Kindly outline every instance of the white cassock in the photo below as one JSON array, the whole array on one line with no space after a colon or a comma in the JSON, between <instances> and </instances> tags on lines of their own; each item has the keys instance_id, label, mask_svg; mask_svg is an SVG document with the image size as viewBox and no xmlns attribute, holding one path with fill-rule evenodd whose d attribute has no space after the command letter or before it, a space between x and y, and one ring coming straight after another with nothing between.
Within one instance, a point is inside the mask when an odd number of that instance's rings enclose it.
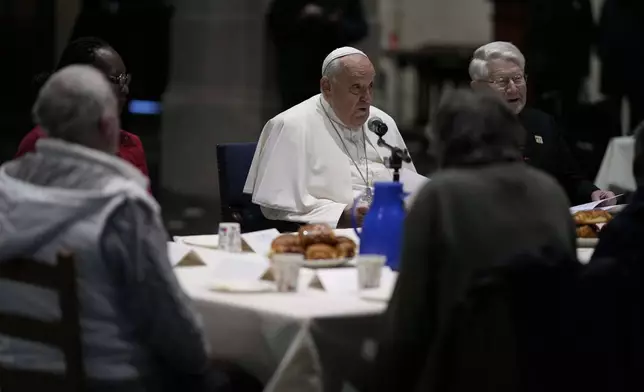
<instances>
[{"instance_id":1,"label":"white cassock","mask_svg":"<svg viewBox=\"0 0 644 392\"><path fill-rule=\"evenodd\" d=\"M244 193L252 194L252 201L260 206L267 219L301 222L327 223L334 228L345 208L370 185L378 181L393 181L393 171L385 166L384 158L391 156L390 151L377 145L378 137L364 125L361 129L353 130L343 125L325 99L319 94L276 116L267 123L262 131L244 189ZM382 111L372 106L370 110L370 117L379 117L389 128L383 139L392 146L407 148L393 119ZM416 173L412 163L403 163L403 167Z\"/></svg>"}]
</instances>

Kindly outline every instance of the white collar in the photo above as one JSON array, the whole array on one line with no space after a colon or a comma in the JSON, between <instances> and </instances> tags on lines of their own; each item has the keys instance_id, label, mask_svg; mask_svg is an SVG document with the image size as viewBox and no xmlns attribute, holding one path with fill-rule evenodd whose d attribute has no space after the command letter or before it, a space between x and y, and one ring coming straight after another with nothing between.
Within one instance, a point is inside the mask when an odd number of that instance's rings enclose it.
<instances>
[{"instance_id":1,"label":"white collar","mask_svg":"<svg viewBox=\"0 0 644 392\"><path fill-rule=\"evenodd\" d=\"M64 141L56 138L49 137L39 139L36 144L36 151L45 156L68 158L80 160L98 164L107 169L126 178L135 182L145 189L148 187L148 179L135 167L126 161L116 156L109 154L77 144Z\"/></svg>"}]
</instances>

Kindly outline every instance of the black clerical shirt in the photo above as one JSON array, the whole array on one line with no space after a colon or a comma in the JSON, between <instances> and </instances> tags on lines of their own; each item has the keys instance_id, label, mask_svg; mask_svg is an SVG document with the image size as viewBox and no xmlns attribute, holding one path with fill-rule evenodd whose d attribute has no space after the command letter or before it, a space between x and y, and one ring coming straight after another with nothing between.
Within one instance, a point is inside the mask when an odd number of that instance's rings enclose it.
<instances>
[{"instance_id":1,"label":"black clerical shirt","mask_svg":"<svg viewBox=\"0 0 644 392\"><path fill-rule=\"evenodd\" d=\"M554 118L544 112L530 108L525 108L520 112L519 117L521 123L527 132L524 154L527 163L546 172L556 178L559 183L564 189L570 201L573 205L585 203L591 201L591 194L598 189L579 172L577 165L565 141L557 127Z\"/></svg>"}]
</instances>

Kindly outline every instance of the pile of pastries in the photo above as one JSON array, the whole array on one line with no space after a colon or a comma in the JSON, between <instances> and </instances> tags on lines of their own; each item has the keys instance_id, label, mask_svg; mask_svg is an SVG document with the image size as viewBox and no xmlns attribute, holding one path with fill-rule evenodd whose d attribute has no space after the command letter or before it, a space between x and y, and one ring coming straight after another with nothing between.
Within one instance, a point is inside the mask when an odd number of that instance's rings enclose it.
<instances>
[{"instance_id":1,"label":"pile of pastries","mask_svg":"<svg viewBox=\"0 0 644 392\"><path fill-rule=\"evenodd\" d=\"M272 253L294 253L303 254L305 259L312 260L339 259L350 258L355 256L357 247L355 242L350 238L342 236L336 236L331 227L326 224L312 224L302 226L299 230L297 234L283 234L274 239L271 245Z\"/></svg>"},{"instance_id":2,"label":"pile of pastries","mask_svg":"<svg viewBox=\"0 0 644 392\"><path fill-rule=\"evenodd\" d=\"M576 234L578 238L598 238L598 234L602 227L612 219L612 215L608 212L600 209L584 211L577 212L572 216L576 225Z\"/></svg>"}]
</instances>

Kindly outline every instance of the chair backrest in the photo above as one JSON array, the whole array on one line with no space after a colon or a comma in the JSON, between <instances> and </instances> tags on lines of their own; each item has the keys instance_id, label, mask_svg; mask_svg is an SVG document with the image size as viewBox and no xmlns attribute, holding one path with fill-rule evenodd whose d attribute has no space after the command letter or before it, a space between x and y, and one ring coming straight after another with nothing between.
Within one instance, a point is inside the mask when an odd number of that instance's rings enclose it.
<instances>
[{"instance_id":1,"label":"chair backrest","mask_svg":"<svg viewBox=\"0 0 644 392\"><path fill-rule=\"evenodd\" d=\"M492 391L552 391L570 388L571 375L575 373L569 360L573 354L569 347L573 315L569 313L572 302L572 295L580 266L576 261L564 255L542 250L536 253L518 255L498 265L474 272L471 277L469 286L461 301L453 306L445 325L446 334L436 341L432 350L428 352L424 370L416 391L452 391L469 390Z\"/></svg>"},{"instance_id":2,"label":"chair backrest","mask_svg":"<svg viewBox=\"0 0 644 392\"><path fill-rule=\"evenodd\" d=\"M250 195L242 193L253 158L257 143L230 143L216 145L221 208L221 216L223 221L234 221L246 226L264 218L259 207L252 203Z\"/></svg>"},{"instance_id":3,"label":"chair backrest","mask_svg":"<svg viewBox=\"0 0 644 392\"><path fill-rule=\"evenodd\" d=\"M615 258L609 257L594 258L585 267L580 280L580 287L575 304L577 319L576 347L580 354L578 364L580 369L577 385L580 390L591 392L600 391L640 391L644 389L644 381L641 376L644 371L644 269L641 256L634 251L624 257Z\"/></svg>"},{"instance_id":4,"label":"chair backrest","mask_svg":"<svg viewBox=\"0 0 644 392\"><path fill-rule=\"evenodd\" d=\"M72 254L61 251L54 266L30 259L20 258L0 262L0 276L4 279L57 291L61 313L61 319L55 322L38 320L15 314L0 314L0 334L31 342L35 342L58 348L63 352L67 369L64 374L54 374L41 371L8 368L0 364L0 392L23 391L60 391L79 392L85 390L85 375L82 349L78 295L77 291L75 262Z\"/></svg>"},{"instance_id":5,"label":"chair backrest","mask_svg":"<svg viewBox=\"0 0 644 392\"><path fill-rule=\"evenodd\" d=\"M297 231L299 225L292 222L271 221L264 217L259 206L253 203L250 195L242 193L254 155L257 143L230 143L216 145L221 209L221 221L240 223L242 232L247 232L275 228L281 231Z\"/></svg>"}]
</instances>

